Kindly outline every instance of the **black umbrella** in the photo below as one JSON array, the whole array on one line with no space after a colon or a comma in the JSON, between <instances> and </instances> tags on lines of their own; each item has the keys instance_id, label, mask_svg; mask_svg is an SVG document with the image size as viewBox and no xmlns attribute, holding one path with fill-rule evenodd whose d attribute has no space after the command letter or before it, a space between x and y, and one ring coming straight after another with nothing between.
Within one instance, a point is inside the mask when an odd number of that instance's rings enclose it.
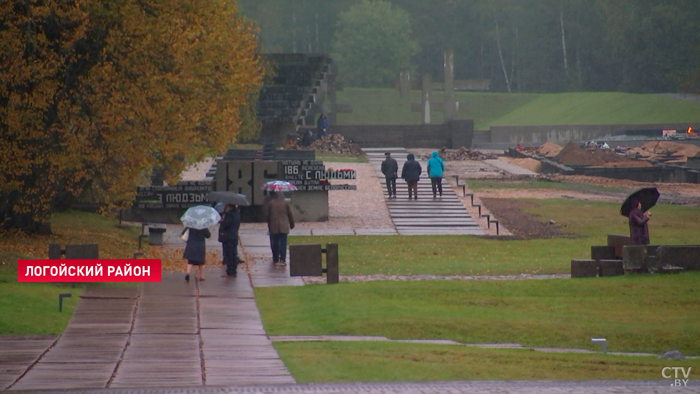
<instances>
[{"instance_id":1,"label":"black umbrella","mask_svg":"<svg viewBox=\"0 0 700 394\"><path fill-rule=\"evenodd\" d=\"M644 188L640 189L629 195L623 203L620 212L624 216L629 217L630 211L636 208L636 206L632 206L632 200L636 200L642 204L641 211L645 212L655 205L658 200L660 195L658 191L654 186L649 188Z\"/></svg>"},{"instance_id":2,"label":"black umbrella","mask_svg":"<svg viewBox=\"0 0 700 394\"><path fill-rule=\"evenodd\" d=\"M250 204L247 200L245 195L233 192L227 191L214 191L216 192L211 192L207 195L207 199L212 202L214 201L229 204L241 206L249 206Z\"/></svg>"}]
</instances>

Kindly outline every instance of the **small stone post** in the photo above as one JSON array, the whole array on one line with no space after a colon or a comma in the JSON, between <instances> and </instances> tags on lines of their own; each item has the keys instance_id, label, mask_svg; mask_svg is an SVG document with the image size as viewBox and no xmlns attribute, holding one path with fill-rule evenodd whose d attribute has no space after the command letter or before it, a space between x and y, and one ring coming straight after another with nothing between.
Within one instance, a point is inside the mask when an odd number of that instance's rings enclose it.
<instances>
[{"instance_id":1,"label":"small stone post","mask_svg":"<svg viewBox=\"0 0 700 394\"><path fill-rule=\"evenodd\" d=\"M430 104L431 99L430 96L432 88L432 79L430 73L424 73L422 79L422 98L421 96L422 104L422 124L431 124L430 113L431 109Z\"/></svg>"}]
</instances>

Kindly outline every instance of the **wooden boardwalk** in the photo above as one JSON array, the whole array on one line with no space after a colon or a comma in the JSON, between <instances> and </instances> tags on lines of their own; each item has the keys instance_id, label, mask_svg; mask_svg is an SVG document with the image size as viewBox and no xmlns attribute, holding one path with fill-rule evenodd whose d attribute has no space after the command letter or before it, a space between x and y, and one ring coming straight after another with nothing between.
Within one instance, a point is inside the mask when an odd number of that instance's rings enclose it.
<instances>
[{"instance_id":1,"label":"wooden boardwalk","mask_svg":"<svg viewBox=\"0 0 700 394\"><path fill-rule=\"evenodd\" d=\"M265 332L255 302L251 281L241 268L237 278L220 278L221 268L213 264L207 270L207 281L195 281L195 274L188 284L181 273L164 273L162 283L147 283L142 287L95 287L86 289L64 334L59 337L15 338L0 338L0 389L19 390L108 388L152 388L234 385L247 385L295 383Z\"/></svg>"}]
</instances>

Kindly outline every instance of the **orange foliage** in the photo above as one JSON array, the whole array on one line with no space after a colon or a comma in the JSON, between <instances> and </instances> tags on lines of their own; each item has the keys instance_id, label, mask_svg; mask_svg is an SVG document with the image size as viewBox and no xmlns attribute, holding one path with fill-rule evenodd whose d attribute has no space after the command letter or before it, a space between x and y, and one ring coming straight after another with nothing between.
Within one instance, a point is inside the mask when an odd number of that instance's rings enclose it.
<instances>
[{"instance_id":1,"label":"orange foliage","mask_svg":"<svg viewBox=\"0 0 700 394\"><path fill-rule=\"evenodd\" d=\"M238 14L235 1L153 0L141 2L103 0L26 2L17 0L0 3L0 80L0 154L2 161L0 177L0 222L30 231L44 231L53 208L62 198L79 195L87 187L104 212L131 205L137 186L143 183L154 167L163 168L167 179L174 181L186 164L183 158L200 159L207 153L221 153L238 134L241 123L240 111L247 105L246 99L260 88L263 71L256 54L256 29Z\"/></svg>"}]
</instances>

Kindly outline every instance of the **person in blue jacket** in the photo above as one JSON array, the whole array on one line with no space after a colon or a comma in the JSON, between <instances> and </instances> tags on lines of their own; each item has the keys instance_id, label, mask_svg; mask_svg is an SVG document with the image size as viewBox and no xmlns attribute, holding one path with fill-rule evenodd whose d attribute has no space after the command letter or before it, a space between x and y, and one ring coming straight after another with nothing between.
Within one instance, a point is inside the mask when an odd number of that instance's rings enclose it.
<instances>
[{"instance_id":1,"label":"person in blue jacket","mask_svg":"<svg viewBox=\"0 0 700 394\"><path fill-rule=\"evenodd\" d=\"M328 130L329 124L328 119L323 112L321 114L318 119L317 124L317 128L318 130L317 135L317 139L328 136Z\"/></svg>"},{"instance_id":2,"label":"person in blue jacket","mask_svg":"<svg viewBox=\"0 0 700 394\"><path fill-rule=\"evenodd\" d=\"M441 184L445 167L444 161L439 156L438 151L433 151L432 156L428 161L427 167L429 176L431 180L432 191L433 193L433 198L437 198L437 194L439 190L440 198L443 194L442 189L442 184Z\"/></svg>"}]
</instances>

